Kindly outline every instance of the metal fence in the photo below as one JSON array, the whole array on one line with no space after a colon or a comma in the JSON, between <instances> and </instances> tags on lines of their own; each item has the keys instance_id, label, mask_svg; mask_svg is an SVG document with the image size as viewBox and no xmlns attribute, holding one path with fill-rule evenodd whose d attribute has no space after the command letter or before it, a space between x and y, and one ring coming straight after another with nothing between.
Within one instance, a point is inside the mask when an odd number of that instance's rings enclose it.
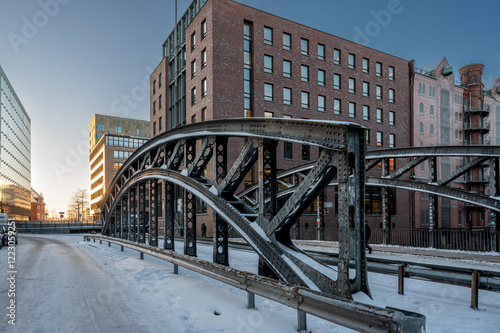
<instances>
[{"instance_id":1,"label":"metal fence","mask_svg":"<svg viewBox=\"0 0 500 333\"><path fill-rule=\"evenodd\" d=\"M499 251L498 246L500 242L499 232L493 235L489 229L478 230L431 230L425 229L403 230L389 230L385 233L379 229L372 229L370 244L383 244L416 247L430 247L438 249L463 250L466 251ZM493 248L495 238L496 236L496 248Z\"/></svg>"}]
</instances>

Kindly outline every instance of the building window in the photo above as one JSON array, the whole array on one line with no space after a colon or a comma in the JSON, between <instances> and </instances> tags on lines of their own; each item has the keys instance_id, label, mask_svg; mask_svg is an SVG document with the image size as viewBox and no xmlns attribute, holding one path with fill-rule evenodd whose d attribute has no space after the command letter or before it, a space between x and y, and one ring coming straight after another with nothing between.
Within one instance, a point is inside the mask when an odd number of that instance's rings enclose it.
<instances>
[{"instance_id":1,"label":"building window","mask_svg":"<svg viewBox=\"0 0 500 333\"><path fill-rule=\"evenodd\" d=\"M194 31L193 34L191 36L191 50L194 50L196 47L196 35Z\"/></svg>"},{"instance_id":2,"label":"building window","mask_svg":"<svg viewBox=\"0 0 500 333\"><path fill-rule=\"evenodd\" d=\"M193 60L191 63L191 76L192 78L196 76L196 60Z\"/></svg>"},{"instance_id":3,"label":"building window","mask_svg":"<svg viewBox=\"0 0 500 333\"><path fill-rule=\"evenodd\" d=\"M162 85L162 73L159 73L159 80L158 78L159 83L158 85L161 89Z\"/></svg>"},{"instance_id":4,"label":"building window","mask_svg":"<svg viewBox=\"0 0 500 333\"><path fill-rule=\"evenodd\" d=\"M301 107L304 108L308 109L309 107L309 93L307 92L302 91L301 94Z\"/></svg>"},{"instance_id":5,"label":"building window","mask_svg":"<svg viewBox=\"0 0 500 333\"><path fill-rule=\"evenodd\" d=\"M434 127L432 123L430 126L430 136L433 137L434 137ZM457 132L456 133L457 135Z\"/></svg>"},{"instance_id":6,"label":"building window","mask_svg":"<svg viewBox=\"0 0 500 333\"><path fill-rule=\"evenodd\" d=\"M102 124L97 124L97 130L104 130L104 125Z\"/></svg>"},{"instance_id":7,"label":"building window","mask_svg":"<svg viewBox=\"0 0 500 333\"><path fill-rule=\"evenodd\" d=\"M284 142L284 159L293 159L293 144L289 142Z\"/></svg>"},{"instance_id":8,"label":"building window","mask_svg":"<svg viewBox=\"0 0 500 333\"><path fill-rule=\"evenodd\" d=\"M341 100L339 99L334 99L334 114L339 115L341 114Z\"/></svg>"},{"instance_id":9,"label":"building window","mask_svg":"<svg viewBox=\"0 0 500 333\"><path fill-rule=\"evenodd\" d=\"M195 105L196 103L196 87L195 87L191 89L191 105Z\"/></svg>"},{"instance_id":10,"label":"building window","mask_svg":"<svg viewBox=\"0 0 500 333\"><path fill-rule=\"evenodd\" d=\"M376 62L376 76L378 77L382 77L382 64L378 62Z\"/></svg>"},{"instance_id":11,"label":"building window","mask_svg":"<svg viewBox=\"0 0 500 333\"><path fill-rule=\"evenodd\" d=\"M157 114L156 113L156 101L153 101L153 115Z\"/></svg>"},{"instance_id":12,"label":"building window","mask_svg":"<svg viewBox=\"0 0 500 333\"><path fill-rule=\"evenodd\" d=\"M318 69L318 85L323 86L325 86L325 71L320 69Z\"/></svg>"},{"instance_id":13,"label":"building window","mask_svg":"<svg viewBox=\"0 0 500 333\"><path fill-rule=\"evenodd\" d=\"M162 130L162 118L160 115L158 124L159 126L159 132L163 131Z\"/></svg>"},{"instance_id":14,"label":"building window","mask_svg":"<svg viewBox=\"0 0 500 333\"><path fill-rule=\"evenodd\" d=\"M370 144L370 131L371 130L367 129L365 131L365 136L366 144Z\"/></svg>"},{"instance_id":15,"label":"building window","mask_svg":"<svg viewBox=\"0 0 500 333\"><path fill-rule=\"evenodd\" d=\"M334 89L340 90L341 88L341 75L339 74L334 74Z\"/></svg>"},{"instance_id":16,"label":"building window","mask_svg":"<svg viewBox=\"0 0 500 333\"><path fill-rule=\"evenodd\" d=\"M201 82L201 88L202 98L206 96L207 94L207 80L205 77Z\"/></svg>"},{"instance_id":17,"label":"building window","mask_svg":"<svg viewBox=\"0 0 500 333\"><path fill-rule=\"evenodd\" d=\"M283 33L283 49L287 50L291 50L291 34L287 33Z\"/></svg>"},{"instance_id":18,"label":"building window","mask_svg":"<svg viewBox=\"0 0 500 333\"><path fill-rule=\"evenodd\" d=\"M341 51L338 49L334 49L334 56L333 58L334 64L340 65L341 61Z\"/></svg>"},{"instance_id":19,"label":"building window","mask_svg":"<svg viewBox=\"0 0 500 333\"><path fill-rule=\"evenodd\" d=\"M264 100L269 101L273 101L273 85L268 83L265 83L264 86Z\"/></svg>"},{"instance_id":20,"label":"building window","mask_svg":"<svg viewBox=\"0 0 500 333\"><path fill-rule=\"evenodd\" d=\"M301 38L301 54L305 55L309 55L309 41L307 39Z\"/></svg>"},{"instance_id":21,"label":"building window","mask_svg":"<svg viewBox=\"0 0 500 333\"><path fill-rule=\"evenodd\" d=\"M325 103L326 105L326 97L321 95L318 95L318 111L320 111L325 112L326 110Z\"/></svg>"},{"instance_id":22,"label":"building window","mask_svg":"<svg viewBox=\"0 0 500 333\"><path fill-rule=\"evenodd\" d=\"M430 117L434 117L434 106L431 105L430 108Z\"/></svg>"},{"instance_id":23,"label":"building window","mask_svg":"<svg viewBox=\"0 0 500 333\"><path fill-rule=\"evenodd\" d=\"M252 38L253 30L253 25L249 22L245 22L244 25L244 117L252 117L253 105L253 63L252 59L253 55L253 50L252 52L253 44Z\"/></svg>"},{"instance_id":24,"label":"building window","mask_svg":"<svg viewBox=\"0 0 500 333\"><path fill-rule=\"evenodd\" d=\"M292 104L292 89L284 87L283 90L283 104L290 105Z\"/></svg>"},{"instance_id":25,"label":"building window","mask_svg":"<svg viewBox=\"0 0 500 333\"><path fill-rule=\"evenodd\" d=\"M369 112L370 114L370 111L369 106L364 105L363 108L363 119L367 121L369 121L370 117Z\"/></svg>"},{"instance_id":26,"label":"building window","mask_svg":"<svg viewBox=\"0 0 500 333\"><path fill-rule=\"evenodd\" d=\"M286 77L291 78L292 76L292 65L291 61L285 60L283 60L283 76Z\"/></svg>"},{"instance_id":27,"label":"building window","mask_svg":"<svg viewBox=\"0 0 500 333\"><path fill-rule=\"evenodd\" d=\"M425 92L426 90L425 84L422 84L422 95L425 95L427 93Z\"/></svg>"},{"instance_id":28,"label":"building window","mask_svg":"<svg viewBox=\"0 0 500 333\"><path fill-rule=\"evenodd\" d=\"M363 96L365 97L369 97L369 82L363 82Z\"/></svg>"},{"instance_id":29,"label":"building window","mask_svg":"<svg viewBox=\"0 0 500 333\"><path fill-rule=\"evenodd\" d=\"M156 94L156 80L154 80L153 83L153 94Z\"/></svg>"},{"instance_id":30,"label":"building window","mask_svg":"<svg viewBox=\"0 0 500 333\"><path fill-rule=\"evenodd\" d=\"M391 103L395 103L395 90L393 89L389 89L389 102Z\"/></svg>"},{"instance_id":31,"label":"building window","mask_svg":"<svg viewBox=\"0 0 500 333\"><path fill-rule=\"evenodd\" d=\"M353 118L356 117L356 104L352 102L349 102L349 117Z\"/></svg>"},{"instance_id":32,"label":"building window","mask_svg":"<svg viewBox=\"0 0 500 333\"><path fill-rule=\"evenodd\" d=\"M201 24L201 33L203 39L206 35L207 31L207 24L206 19L204 19Z\"/></svg>"},{"instance_id":33,"label":"building window","mask_svg":"<svg viewBox=\"0 0 500 333\"><path fill-rule=\"evenodd\" d=\"M160 95L159 98L159 110L163 109L162 108L162 95Z\"/></svg>"},{"instance_id":34,"label":"building window","mask_svg":"<svg viewBox=\"0 0 500 333\"><path fill-rule=\"evenodd\" d=\"M383 146L383 136L382 132L377 131L377 146Z\"/></svg>"},{"instance_id":35,"label":"building window","mask_svg":"<svg viewBox=\"0 0 500 333\"><path fill-rule=\"evenodd\" d=\"M395 126L395 112L393 111L389 111L389 125L391 126Z\"/></svg>"},{"instance_id":36,"label":"building window","mask_svg":"<svg viewBox=\"0 0 500 333\"><path fill-rule=\"evenodd\" d=\"M274 115L273 112L265 111L264 113L264 117L267 118L273 118Z\"/></svg>"},{"instance_id":37,"label":"building window","mask_svg":"<svg viewBox=\"0 0 500 333\"><path fill-rule=\"evenodd\" d=\"M383 96L382 95L382 86L378 85L376 87L376 99L378 100L382 100Z\"/></svg>"},{"instance_id":38,"label":"building window","mask_svg":"<svg viewBox=\"0 0 500 333\"><path fill-rule=\"evenodd\" d=\"M122 132L122 127L120 126L115 126L115 132L120 133Z\"/></svg>"},{"instance_id":39,"label":"building window","mask_svg":"<svg viewBox=\"0 0 500 333\"><path fill-rule=\"evenodd\" d=\"M395 68L391 66L389 66L389 80L394 81L395 79Z\"/></svg>"},{"instance_id":40,"label":"building window","mask_svg":"<svg viewBox=\"0 0 500 333\"><path fill-rule=\"evenodd\" d=\"M349 93L355 93L355 79L353 78L349 78Z\"/></svg>"},{"instance_id":41,"label":"building window","mask_svg":"<svg viewBox=\"0 0 500 333\"><path fill-rule=\"evenodd\" d=\"M325 60L325 45L321 44L318 44L318 59L321 60Z\"/></svg>"},{"instance_id":42,"label":"building window","mask_svg":"<svg viewBox=\"0 0 500 333\"><path fill-rule=\"evenodd\" d=\"M273 73L273 57L268 55L264 55L264 71L268 73Z\"/></svg>"},{"instance_id":43,"label":"building window","mask_svg":"<svg viewBox=\"0 0 500 333\"><path fill-rule=\"evenodd\" d=\"M264 43L267 44L272 45L273 43L273 29L269 27L264 27Z\"/></svg>"},{"instance_id":44,"label":"building window","mask_svg":"<svg viewBox=\"0 0 500 333\"><path fill-rule=\"evenodd\" d=\"M389 147L391 148L395 148L395 134L389 134Z\"/></svg>"},{"instance_id":45,"label":"building window","mask_svg":"<svg viewBox=\"0 0 500 333\"><path fill-rule=\"evenodd\" d=\"M100 141L99 140L101 137L101 133L96 133L96 141Z\"/></svg>"},{"instance_id":46,"label":"building window","mask_svg":"<svg viewBox=\"0 0 500 333\"><path fill-rule=\"evenodd\" d=\"M420 135L424 135L424 125L421 121L419 127L420 131Z\"/></svg>"},{"instance_id":47,"label":"building window","mask_svg":"<svg viewBox=\"0 0 500 333\"><path fill-rule=\"evenodd\" d=\"M348 59L348 67L351 69L355 69L355 55L353 54L349 54Z\"/></svg>"},{"instance_id":48,"label":"building window","mask_svg":"<svg viewBox=\"0 0 500 333\"><path fill-rule=\"evenodd\" d=\"M207 119L207 109L206 107L202 109L201 114L201 121L206 121Z\"/></svg>"},{"instance_id":49,"label":"building window","mask_svg":"<svg viewBox=\"0 0 500 333\"><path fill-rule=\"evenodd\" d=\"M156 122L153 122L153 136L156 135ZM118 151L115 151L115 156L117 152Z\"/></svg>"},{"instance_id":50,"label":"building window","mask_svg":"<svg viewBox=\"0 0 500 333\"><path fill-rule=\"evenodd\" d=\"M365 73L369 73L369 59L365 58L363 58L363 72Z\"/></svg>"},{"instance_id":51,"label":"building window","mask_svg":"<svg viewBox=\"0 0 500 333\"><path fill-rule=\"evenodd\" d=\"M137 132L136 132L139 137L140 134L140 129L137 129Z\"/></svg>"},{"instance_id":52,"label":"building window","mask_svg":"<svg viewBox=\"0 0 500 333\"><path fill-rule=\"evenodd\" d=\"M383 123L383 110L379 108L377 108L376 111L376 119L377 123Z\"/></svg>"},{"instance_id":53,"label":"building window","mask_svg":"<svg viewBox=\"0 0 500 333\"><path fill-rule=\"evenodd\" d=\"M423 103L420 103L419 107L419 111L420 115L424 115L424 107Z\"/></svg>"},{"instance_id":54,"label":"building window","mask_svg":"<svg viewBox=\"0 0 500 333\"><path fill-rule=\"evenodd\" d=\"M310 161L310 146L306 145L302 145L302 161Z\"/></svg>"},{"instance_id":55,"label":"building window","mask_svg":"<svg viewBox=\"0 0 500 333\"><path fill-rule=\"evenodd\" d=\"M301 81L305 82L309 82L309 67L305 65L301 65Z\"/></svg>"},{"instance_id":56,"label":"building window","mask_svg":"<svg viewBox=\"0 0 500 333\"><path fill-rule=\"evenodd\" d=\"M207 61L207 52L205 48L203 51L202 49L201 55L201 59L202 67L203 69L206 65Z\"/></svg>"}]
</instances>

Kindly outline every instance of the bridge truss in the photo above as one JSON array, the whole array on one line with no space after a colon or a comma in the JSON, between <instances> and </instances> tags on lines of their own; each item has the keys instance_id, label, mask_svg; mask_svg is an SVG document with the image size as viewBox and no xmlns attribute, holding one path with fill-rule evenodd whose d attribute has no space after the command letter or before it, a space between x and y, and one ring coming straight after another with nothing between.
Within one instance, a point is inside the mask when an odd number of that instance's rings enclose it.
<instances>
[{"instance_id":1,"label":"bridge truss","mask_svg":"<svg viewBox=\"0 0 500 333\"><path fill-rule=\"evenodd\" d=\"M158 246L159 226L159 205L163 205L165 249L175 250L174 241L176 222L176 188L182 188L183 202L181 213L183 217L184 254L196 256L196 199L200 199L214 210L214 262L228 265L228 224L234 228L253 248L279 278L287 282L351 299L351 293L362 291L370 295L366 274L364 226L365 142L365 129L356 124L336 122L269 118L244 118L208 121L180 127L158 135L139 148L121 167L105 196L102 207L103 234ZM317 199L335 178L339 188L339 259L337 269L333 269L317 262L295 246L290 237L290 229L307 208ZM307 165L308 171L296 183L293 190L284 195L279 186L277 153L280 142L296 143L318 149L318 161ZM251 196L240 194L245 176L255 168L258 170L258 180ZM349 271L350 264L355 266L354 277ZM158 193L160 179L163 183L162 193Z\"/></svg>"}]
</instances>

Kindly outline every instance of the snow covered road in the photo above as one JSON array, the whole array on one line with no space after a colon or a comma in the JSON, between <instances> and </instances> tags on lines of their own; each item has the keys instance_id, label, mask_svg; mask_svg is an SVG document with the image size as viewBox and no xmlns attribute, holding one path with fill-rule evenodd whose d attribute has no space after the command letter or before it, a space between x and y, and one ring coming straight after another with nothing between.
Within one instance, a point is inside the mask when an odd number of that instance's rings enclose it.
<instances>
[{"instance_id":1,"label":"snow covered road","mask_svg":"<svg viewBox=\"0 0 500 333\"><path fill-rule=\"evenodd\" d=\"M256 297L256 310L246 309L246 292L179 267L179 275L173 274L173 266L169 263L146 255L141 261L137 252L127 249L122 253L119 246L83 241L82 235L20 235L15 257L15 297L8 296L12 285L8 278L8 249L4 247L0 252L0 307L1 315L0 332L86 332L188 332L289 333L296 332L296 314L294 310L260 297ZM424 314L427 318L427 332L497 332L500 325L500 294L480 290L479 311L470 309L470 288L431 283L424 280L406 279L404 296L397 294L397 277L370 273L369 281L374 300L360 293L354 296L355 300L383 307L390 306ZM231 267L256 273L257 269L257 254L229 249ZM347 332L352 331L308 315L308 329L314 333ZM212 251L211 246L198 245L198 258L211 261ZM8 308L10 300L15 300L15 326L9 325ZM176 242L177 251L182 252L182 242Z\"/></svg>"}]
</instances>

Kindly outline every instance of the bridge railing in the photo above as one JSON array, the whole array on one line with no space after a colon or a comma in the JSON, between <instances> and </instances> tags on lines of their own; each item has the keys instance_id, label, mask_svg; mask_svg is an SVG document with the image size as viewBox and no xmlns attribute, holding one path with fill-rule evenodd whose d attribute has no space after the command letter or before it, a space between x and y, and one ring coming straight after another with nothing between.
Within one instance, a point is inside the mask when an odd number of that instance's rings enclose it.
<instances>
[{"instance_id":1,"label":"bridge railing","mask_svg":"<svg viewBox=\"0 0 500 333\"><path fill-rule=\"evenodd\" d=\"M87 229L91 230L92 229L101 229L101 223L97 223L91 222L90 223L84 222L56 222L34 221L17 221L15 222L17 230L21 232L35 229L39 230L58 229L80 229L82 230Z\"/></svg>"},{"instance_id":2,"label":"bridge railing","mask_svg":"<svg viewBox=\"0 0 500 333\"><path fill-rule=\"evenodd\" d=\"M491 231L489 229L475 230L430 230L424 229L402 230L394 229L385 231L372 228L370 244L381 244L428 248L430 247L440 249L489 252L499 250L493 248L494 244ZM500 240L498 232L493 237L497 236L497 246ZM434 240L434 246L431 245Z\"/></svg>"}]
</instances>

